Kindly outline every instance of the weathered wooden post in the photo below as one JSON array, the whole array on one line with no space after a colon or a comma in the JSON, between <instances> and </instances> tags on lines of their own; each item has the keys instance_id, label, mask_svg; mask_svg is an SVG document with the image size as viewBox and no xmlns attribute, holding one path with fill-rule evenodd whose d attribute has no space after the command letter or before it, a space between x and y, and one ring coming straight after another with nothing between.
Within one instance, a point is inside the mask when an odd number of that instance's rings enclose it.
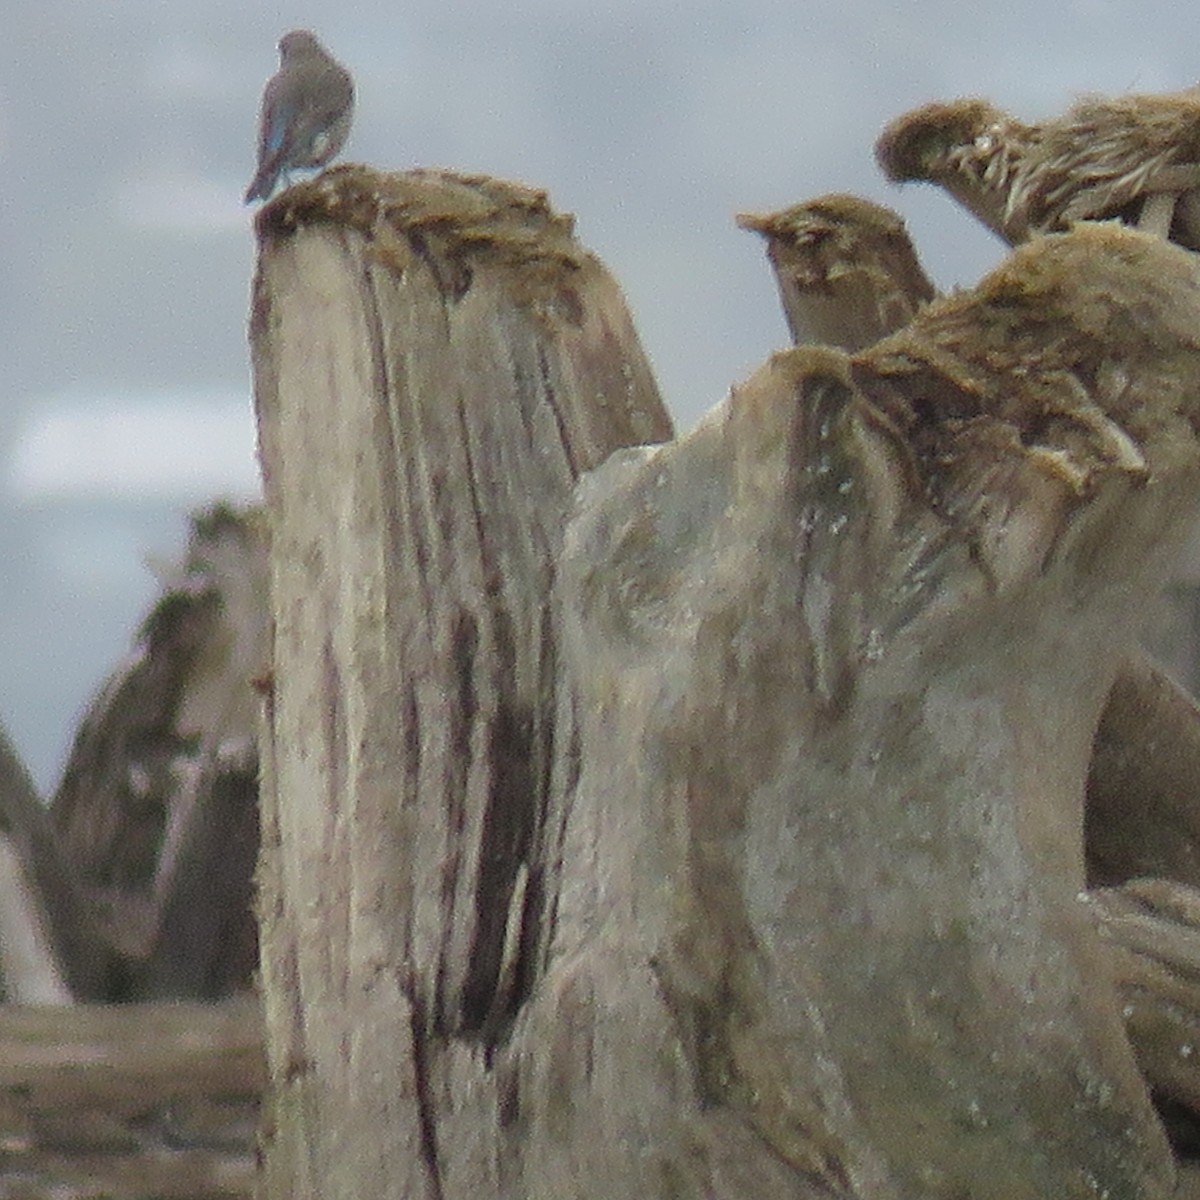
<instances>
[{"instance_id":1,"label":"weathered wooden post","mask_svg":"<svg viewBox=\"0 0 1200 1200\"><path fill-rule=\"evenodd\" d=\"M263 793L262 939L275 1129L266 1153L265 1197L487 1197L508 1186L502 1146L511 1136L511 1101L494 1060L539 974L555 924L562 825L578 768L572 689L564 680L551 600L561 534L576 479L621 446L666 439L670 425L616 285L537 191L484 179L425 172L391 177L349 167L289 192L260 216L261 259L254 297L253 343L262 461L273 534L274 653Z\"/></svg>"}]
</instances>

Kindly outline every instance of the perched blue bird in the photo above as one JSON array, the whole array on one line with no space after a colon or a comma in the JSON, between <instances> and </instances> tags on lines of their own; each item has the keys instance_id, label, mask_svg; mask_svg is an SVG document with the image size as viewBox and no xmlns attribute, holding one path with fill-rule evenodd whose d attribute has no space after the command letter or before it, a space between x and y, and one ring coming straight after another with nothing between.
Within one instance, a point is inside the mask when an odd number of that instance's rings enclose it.
<instances>
[{"instance_id":1,"label":"perched blue bird","mask_svg":"<svg viewBox=\"0 0 1200 1200\"><path fill-rule=\"evenodd\" d=\"M281 177L298 168L319 168L329 162L341 149L349 134L354 106L354 88L350 73L328 54L311 31L297 30L286 33L279 42L280 70L268 81L263 94L260 122L257 172L246 193L245 202L269 198Z\"/></svg>"}]
</instances>

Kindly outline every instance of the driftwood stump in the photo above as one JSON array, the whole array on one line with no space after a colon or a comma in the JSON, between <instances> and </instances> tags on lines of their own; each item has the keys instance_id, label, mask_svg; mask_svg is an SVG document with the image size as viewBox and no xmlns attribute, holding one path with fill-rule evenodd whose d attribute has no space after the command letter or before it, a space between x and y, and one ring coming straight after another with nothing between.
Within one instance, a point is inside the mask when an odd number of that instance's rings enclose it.
<instances>
[{"instance_id":1,"label":"driftwood stump","mask_svg":"<svg viewBox=\"0 0 1200 1200\"><path fill-rule=\"evenodd\" d=\"M1114 885L1142 876L1161 877L1200 887L1200 714L1195 703L1142 652L1121 665L1096 733L1088 779L1084 837L1089 884ZM743 214L738 224L763 235L795 344L826 343L854 352L902 329L935 295L898 214L855 196L831 195L771 214ZM898 121L898 128L929 121L931 109Z\"/></svg>"},{"instance_id":2,"label":"driftwood stump","mask_svg":"<svg viewBox=\"0 0 1200 1200\"><path fill-rule=\"evenodd\" d=\"M1160 585L1197 487L1194 313L1200 279L1189 255L1140 235L1098 228L1039 243L967 295L932 306L905 331L850 360L823 350L780 355L691 437L636 464L606 467L571 539L573 646L599 721L583 730L584 771L567 861L606 864L590 895L579 881L559 925L574 932L569 980L535 1000L530 1056L598 1011L625 1033L598 1057L629 1055L614 1074L636 1079L633 1056L675 1032L694 1074L697 1112L739 1113L794 1170L864 1194L1019 1195L1151 1194L1169 1185L1162 1145L1126 1047L1106 968L1083 912L1082 797L1093 728L1146 596ZM690 1142L699 1120L663 1117L661 1096L684 1088L678 1076L642 1093L573 1105L589 1121L660 1147ZM722 1141L692 1161L684 1194L753 1194L711 1175ZM597 1178L608 1138L585 1143L597 1156L577 1174ZM702 511L684 540L665 514ZM1124 306L1157 314L1140 332ZM776 1195L784 1183L765 1173L756 1186Z\"/></svg>"},{"instance_id":3,"label":"driftwood stump","mask_svg":"<svg viewBox=\"0 0 1200 1200\"><path fill-rule=\"evenodd\" d=\"M551 598L562 529L576 479L620 446L665 439L671 428L616 285L536 191L490 181L424 172L391 178L347 167L286 195L263 211L252 329L262 459L273 534L274 659L263 795L263 966L276 1132L267 1154L267 1197L494 1195L502 1182L499 1144L509 1099L493 1058L539 974L553 932L564 812L579 766L572 691L565 687Z\"/></svg>"},{"instance_id":4,"label":"driftwood stump","mask_svg":"<svg viewBox=\"0 0 1200 1200\"><path fill-rule=\"evenodd\" d=\"M684 440L615 455L570 498L575 479L623 445L666 439L670 430L616 288L537 192L429 172L393 178L344 167L264 209L253 330L261 445L273 537L274 648L264 788L263 950L274 1117L263 1196L1096 1196L1165 1196L1173 1187L1173 1162L1124 1031L1134 959L1121 972L1111 944L1126 901L1084 902L1083 799L1093 733L1148 600L1161 585L1200 490L1200 275L1188 253L1140 233L1100 227L1042 239L965 295L931 304L902 332L851 357L831 349L780 353Z\"/></svg>"}]
</instances>

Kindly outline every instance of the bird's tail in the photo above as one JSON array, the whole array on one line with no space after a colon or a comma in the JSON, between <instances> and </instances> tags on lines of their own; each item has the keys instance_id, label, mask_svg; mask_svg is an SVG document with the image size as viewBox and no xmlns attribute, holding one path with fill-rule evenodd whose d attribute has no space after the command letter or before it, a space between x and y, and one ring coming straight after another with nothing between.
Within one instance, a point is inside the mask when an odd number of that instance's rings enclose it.
<instances>
[{"instance_id":1,"label":"bird's tail","mask_svg":"<svg viewBox=\"0 0 1200 1200\"><path fill-rule=\"evenodd\" d=\"M274 189L279 173L277 169L268 164L259 170L246 191L243 203L248 204L257 199L267 199Z\"/></svg>"}]
</instances>

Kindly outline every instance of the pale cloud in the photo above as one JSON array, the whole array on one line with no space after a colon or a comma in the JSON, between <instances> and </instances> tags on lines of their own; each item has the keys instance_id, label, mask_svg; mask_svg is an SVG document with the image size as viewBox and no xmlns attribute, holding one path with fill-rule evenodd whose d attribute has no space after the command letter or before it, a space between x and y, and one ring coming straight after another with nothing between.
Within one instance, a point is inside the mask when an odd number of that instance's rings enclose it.
<instances>
[{"instance_id":1,"label":"pale cloud","mask_svg":"<svg viewBox=\"0 0 1200 1200\"><path fill-rule=\"evenodd\" d=\"M187 393L153 398L117 399L102 396L52 399L39 404L15 442L8 461L4 487L16 502L94 498L201 503L218 496L249 500L260 494L252 414L246 398L224 394Z\"/></svg>"},{"instance_id":2,"label":"pale cloud","mask_svg":"<svg viewBox=\"0 0 1200 1200\"><path fill-rule=\"evenodd\" d=\"M173 101L189 101L210 104L238 96L244 91L244 84L233 67L220 57L212 47L204 43L176 36L154 47L145 60L145 81L151 93ZM264 48L264 60L268 65L272 60L272 49L269 45Z\"/></svg>"},{"instance_id":3,"label":"pale cloud","mask_svg":"<svg viewBox=\"0 0 1200 1200\"><path fill-rule=\"evenodd\" d=\"M119 220L124 224L150 231L185 235L219 233L249 225L248 211L241 202L241 183L232 179L220 179L186 168L166 166L147 170L131 178L120 181L113 193L112 202Z\"/></svg>"}]
</instances>

